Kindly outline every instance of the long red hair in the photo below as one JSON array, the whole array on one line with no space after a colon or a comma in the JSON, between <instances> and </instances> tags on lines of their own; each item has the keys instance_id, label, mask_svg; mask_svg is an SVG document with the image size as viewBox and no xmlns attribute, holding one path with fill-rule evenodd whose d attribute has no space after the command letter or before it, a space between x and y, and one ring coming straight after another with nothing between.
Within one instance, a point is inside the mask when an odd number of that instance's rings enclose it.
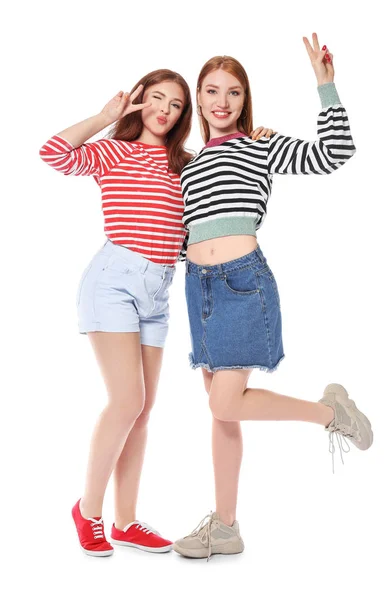
<instances>
[{"instance_id":1,"label":"long red hair","mask_svg":"<svg viewBox=\"0 0 392 600\"><path fill-rule=\"evenodd\" d=\"M139 95L135 98L134 103L138 104L143 102L143 96L145 91L152 86L167 81L171 81L180 85L184 93L185 100L183 110L180 117L174 126L168 133L166 137L165 144L167 148L169 168L175 173L180 174L181 170L194 156L184 148L184 144L189 135L191 128L192 111L191 96L188 85L181 75L170 70L165 69L161 69L152 72L144 76L136 83L130 93L134 92L139 85L143 85L143 89ZM136 139L141 135L143 128L143 124L141 116L141 111L136 111L118 120L110 131L108 137L119 140L132 141Z\"/></svg>"},{"instance_id":2,"label":"long red hair","mask_svg":"<svg viewBox=\"0 0 392 600\"><path fill-rule=\"evenodd\" d=\"M245 93L245 98L243 108L237 123L238 130L249 135L253 129L253 124L252 101L250 86L247 74L243 66L235 58L228 56L216 56L207 61L201 69L197 82L197 93L201 92L201 87L206 76L213 71L221 69L233 75L240 83L244 89ZM203 115L199 115L202 136L205 143L209 142L210 132L208 123Z\"/></svg>"}]
</instances>

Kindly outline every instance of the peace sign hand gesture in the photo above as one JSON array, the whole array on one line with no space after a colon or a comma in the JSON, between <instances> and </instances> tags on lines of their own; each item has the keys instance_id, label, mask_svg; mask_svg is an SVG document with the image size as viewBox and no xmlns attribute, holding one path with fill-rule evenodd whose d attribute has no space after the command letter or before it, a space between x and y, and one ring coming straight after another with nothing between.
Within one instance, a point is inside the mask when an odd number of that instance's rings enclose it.
<instances>
[{"instance_id":1,"label":"peace sign hand gesture","mask_svg":"<svg viewBox=\"0 0 392 600\"><path fill-rule=\"evenodd\" d=\"M324 85L322 84L333 82L334 77L333 56L329 51L325 45L320 49L317 34L313 33L312 35L313 47L312 46L307 38L303 36L303 40L306 48L319 85Z\"/></svg>"},{"instance_id":2,"label":"peace sign hand gesture","mask_svg":"<svg viewBox=\"0 0 392 600\"><path fill-rule=\"evenodd\" d=\"M127 115L131 113L151 106L151 102L139 104L133 104L133 100L139 95L143 88L140 84L137 89L132 93L121 91L105 105L101 112L110 123L111 124Z\"/></svg>"}]
</instances>

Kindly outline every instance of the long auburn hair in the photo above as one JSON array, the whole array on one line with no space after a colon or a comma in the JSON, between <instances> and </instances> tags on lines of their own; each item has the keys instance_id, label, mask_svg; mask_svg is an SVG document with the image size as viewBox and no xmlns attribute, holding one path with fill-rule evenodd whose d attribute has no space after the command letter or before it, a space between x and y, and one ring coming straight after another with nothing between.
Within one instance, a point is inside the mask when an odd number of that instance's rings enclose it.
<instances>
[{"instance_id":1,"label":"long auburn hair","mask_svg":"<svg viewBox=\"0 0 392 600\"><path fill-rule=\"evenodd\" d=\"M135 85L131 91L132 94L140 84L143 85L143 89L139 95L135 98L134 103L138 104L143 102L143 97L146 90L153 85L168 81L174 82L180 85L184 93L185 98L183 110L180 117L174 126L167 134L165 144L167 148L169 168L176 174L180 174L182 169L194 156L184 148L184 144L189 135L191 128L192 111L191 96L188 85L181 75L168 69L160 69L149 73L140 79ZM108 137L119 140L128 141L132 141L136 139L141 135L143 128L143 124L141 116L141 111L136 111L118 120L110 131Z\"/></svg>"},{"instance_id":2,"label":"long auburn hair","mask_svg":"<svg viewBox=\"0 0 392 600\"><path fill-rule=\"evenodd\" d=\"M245 93L245 98L243 108L240 116L237 122L237 126L239 130L249 136L253 128L253 123L252 100L250 86L247 74L243 66L235 58L228 56L216 56L207 61L201 69L197 82L197 95L201 90L202 84L206 76L213 71L221 69L233 75L240 83L244 89ZM202 136L205 143L209 142L210 136L209 124L203 115L199 115Z\"/></svg>"}]
</instances>

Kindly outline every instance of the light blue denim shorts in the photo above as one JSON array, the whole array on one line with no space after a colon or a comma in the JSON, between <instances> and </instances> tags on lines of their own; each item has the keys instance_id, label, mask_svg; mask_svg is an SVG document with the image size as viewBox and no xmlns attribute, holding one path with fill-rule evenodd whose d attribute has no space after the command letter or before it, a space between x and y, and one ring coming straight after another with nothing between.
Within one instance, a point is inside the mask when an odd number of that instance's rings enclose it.
<instances>
[{"instance_id":1,"label":"light blue denim shorts","mask_svg":"<svg viewBox=\"0 0 392 600\"><path fill-rule=\"evenodd\" d=\"M245 369L256 368L266 371L274 371L284 356L282 338L282 326L279 294L275 279L259 247L256 250L238 259L212 266L205 266L186 261L186 296L191 335L192 351L189 357L192 368L202 367L211 372L227 369Z\"/></svg>"},{"instance_id":2,"label":"light blue denim shorts","mask_svg":"<svg viewBox=\"0 0 392 600\"><path fill-rule=\"evenodd\" d=\"M175 267L159 265L124 247L113 243L109 239L93 258L82 275L77 294L77 307L80 333L100 331L105 332L140 332L141 344L159 347L164 346L168 330L169 308L169 288L175 272Z\"/></svg>"}]
</instances>

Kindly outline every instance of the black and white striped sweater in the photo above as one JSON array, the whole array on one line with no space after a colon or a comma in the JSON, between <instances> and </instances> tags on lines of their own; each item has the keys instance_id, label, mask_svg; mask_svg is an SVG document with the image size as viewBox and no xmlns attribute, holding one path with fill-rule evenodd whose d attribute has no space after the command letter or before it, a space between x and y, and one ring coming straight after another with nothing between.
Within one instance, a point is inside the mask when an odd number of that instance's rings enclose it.
<instances>
[{"instance_id":1,"label":"black and white striped sweater","mask_svg":"<svg viewBox=\"0 0 392 600\"><path fill-rule=\"evenodd\" d=\"M322 104L317 123L318 140L313 142L305 141L278 134L255 141L248 137L240 137L210 147L206 146L182 171L181 182L185 208L183 222L188 234L182 253L184 259L187 245L225 235L254 234L261 225L266 213L268 200L271 192L273 174L330 174L343 165L355 152L346 111L340 102L333 82L318 88Z\"/></svg>"}]
</instances>

